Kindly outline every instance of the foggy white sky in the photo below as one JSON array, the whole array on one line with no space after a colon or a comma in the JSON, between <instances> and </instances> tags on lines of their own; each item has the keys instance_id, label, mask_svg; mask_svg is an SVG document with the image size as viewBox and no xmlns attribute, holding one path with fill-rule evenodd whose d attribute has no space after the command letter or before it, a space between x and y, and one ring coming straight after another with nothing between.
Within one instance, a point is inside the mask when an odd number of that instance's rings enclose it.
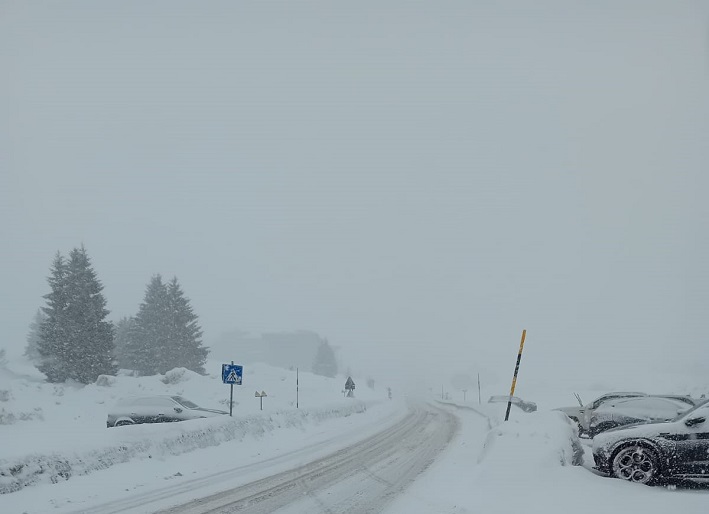
<instances>
[{"instance_id":1,"label":"foggy white sky","mask_svg":"<svg viewBox=\"0 0 709 514\"><path fill-rule=\"evenodd\" d=\"M21 354L28 325L48 289L46 278L54 253L85 244L104 287L112 320L136 312L151 274L177 275L201 320L207 345L225 330L312 329L329 338L352 366L378 373L399 368L442 375L500 361L510 373L522 328L529 330L524 371L528 376L584 364L589 377L669 364L694 366L706 357L709 253L707 190L709 183L709 3L705 1L505 2L105 2L0 2L0 253L0 346Z\"/></svg>"}]
</instances>

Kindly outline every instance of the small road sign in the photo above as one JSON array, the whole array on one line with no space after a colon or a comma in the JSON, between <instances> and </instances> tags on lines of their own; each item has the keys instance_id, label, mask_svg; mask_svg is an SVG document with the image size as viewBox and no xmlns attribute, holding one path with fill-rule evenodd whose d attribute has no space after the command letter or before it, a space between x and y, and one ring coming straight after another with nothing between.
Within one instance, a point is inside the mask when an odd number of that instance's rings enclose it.
<instances>
[{"instance_id":1,"label":"small road sign","mask_svg":"<svg viewBox=\"0 0 709 514\"><path fill-rule=\"evenodd\" d=\"M239 365L229 364L222 364L222 377L223 383L228 384L235 385L241 385L242 381L243 367Z\"/></svg>"},{"instance_id":2,"label":"small road sign","mask_svg":"<svg viewBox=\"0 0 709 514\"><path fill-rule=\"evenodd\" d=\"M260 394L257 390L254 396L260 398L260 410L263 410L263 397L265 397L268 395L264 392L266 391L261 391L261 393Z\"/></svg>"},{"instance_id":3,"label":"small road sign","mask_svg":"<svg viewBox=\"0 0 709 514\"><path fill-rule=\"evenodd\" d=\"M345 390L347 391L346 396L349 397L354 397L354 393L353 392L355 388L355 384L351 377L348 377L348 378L345 385Z\"/></svg>"},{"instance_id":4,"label":"small road sign","mask_svg":"<svg viewBox=\"0 0 709 514\"><path fill-rule=\"evenodd\" d=\"M355 384L351 377L348 377L348 378L345 385L345 389L349 391L350 390L354 390L355 388Z\"/></svg>"}]
</instances>

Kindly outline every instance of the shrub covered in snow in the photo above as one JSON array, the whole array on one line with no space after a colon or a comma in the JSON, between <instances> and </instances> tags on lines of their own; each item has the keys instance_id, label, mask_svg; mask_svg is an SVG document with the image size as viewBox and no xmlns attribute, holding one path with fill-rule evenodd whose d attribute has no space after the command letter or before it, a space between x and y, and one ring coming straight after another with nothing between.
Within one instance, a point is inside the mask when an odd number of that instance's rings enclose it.
<instances>
[{"instance_id":1,"label":"shrub covered in snow","mask_svg":"<svg viewBox=\"0 0 709 514\"><path fill-rule=\"evenodd\" d=\"M166 372L164 376L160 379L163 383L167 385L180 383L189 380L194 377L198 377L202 376L193 371L187 369L183 367L178 367Z\"/></svg>"},{"instance_id":2,"label":"shrub covered in snow","mask_svg":"<svg viewBox=\"0 0 709 514\"><path fill-rule=\"evenodd\" d=\"M105 387L109 387L115 384L117 379L113 376L109 375L99 375L95 383L98 386Z\"/></svg>"}]
</instances>

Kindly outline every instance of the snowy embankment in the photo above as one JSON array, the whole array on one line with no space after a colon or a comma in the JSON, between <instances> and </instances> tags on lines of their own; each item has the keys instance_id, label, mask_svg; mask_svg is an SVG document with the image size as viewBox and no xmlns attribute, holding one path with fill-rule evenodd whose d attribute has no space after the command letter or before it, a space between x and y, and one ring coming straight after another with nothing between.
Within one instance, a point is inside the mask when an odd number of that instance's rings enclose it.
<instances>
[{"instance_id":1,"label":"snowy embankment","mask_svg":"<svg viewBox=\"0 0 709 514\"><path fill-rule=\"evenodd\" d=\"M14 492L38 482L52 483L100 470L136 459L149 458L162 458L182 454L231 441L256 440L281 428L294 428L305 429L306 425L317 425L326 420L366 412L366 403L354 400L345 405L326 408L279 412L266 415L253 415L235 418L213 418L180 423L121 427L111 430L122 434L113 440L112 444L87 447L69 452L57 451L49 453L34 453L11 460L0 459L0 494Z\"/></svg>"},{"instance_id":2,"label":"snowy embankment","mask_svg":"<svg viewBox=\"0 0 709 514\"><path fill-rule=\"evenodd\" d=\"M562 412L537 412L514 418L493 428L487 433L483 447L478 460L488 477L501 470L506 474L510 472L499 463L509 463L519 472L524 469L537 471L558 466L581 465L583 456L583 449L574 428Z\"/></svg>"},{"instance_id":3,"label":"snowy embankment","mask_svg":"<svg viewBox=\"0 0 709 514\"><path fill-rule=\"evenodd\" d=\"M506 405L448 402L444 408L454 410L461 421L461 431L446 451L429 469L408 495L396 500L387 511L393 514L412 512L507 514L513 512L529 512L595 514L602 512L642 512L648 514L662 514L678 511L688 514L706 514L709 503L709 489L696 490L643 486L601 476L592 471L592 457L586 447L583 465L573 466L573 427L558 412L543 410L527 414L512 406L509 421L503 422Z\"/></svg>"},{"instance_id":4,"label":"snowy embankment","mask_svg":"<svg viewBox=\"0 0 709 514\"><path fill-rule=\"evenodd\" d=\"M526 414L514 405L511 410L509 420L505 423L506 404L496 403L492 404L472 405L459 404L452 402L437 402L440 404L473 414L488 430L481 439L482 443L476 462L485 470L485 474L494 474L495 470L504 469L505 463L534 469L582 464L583 450L575 428L567 416L558 411L539 411Z\"/></svg>"},{"instance_id":5,"label":"snowy embankment","mask_svg":"<svg viewBox=\"0 0 709 514\"><path fill-rule=\"evenodd\" d=\"M183 395L203 406L228 410L229 387L222 384L219 376L202 376L183 369L174 370L162 376L137 378L128 376L102 377L97 383L86 386L75 384L48 384L27 368L24 374L3 370L0 374L0 438L2 445L0 456L0 493L14 493L30 485L53 484L129 462L150 459L160 460L227 443L244 443L257 446L267 438L278 439L284 434L309 433L332 421L364 413L370 407L384 404L384 391L362 390L356 399L344 398L340 391L345 379L333 379L300 373L300 387L296 393L294 372L262 365L245 367L244 383L250 385L235 388L234 418L228 416L173 423L106 428L106 415L119 397L158 394ZM253 397L253 389L268 391L262 412L259 399ZM379 416L387 417L387 411L375 408Z\"/></svg>"}]
</instances>

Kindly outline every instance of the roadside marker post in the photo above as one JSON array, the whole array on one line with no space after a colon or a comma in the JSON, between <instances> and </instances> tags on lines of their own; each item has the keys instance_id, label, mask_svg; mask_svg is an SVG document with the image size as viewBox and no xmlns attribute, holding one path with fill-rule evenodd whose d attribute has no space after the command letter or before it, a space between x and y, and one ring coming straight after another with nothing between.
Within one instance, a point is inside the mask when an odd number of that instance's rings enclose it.
<instances>
[{"instance_id":1,"label":"roadside marker post","mask_svg":"<svg viewBox=\"0 0 709 514\"><path fill-rule=\"evenodd\" d=\"M522 354L526 335L526 328L522 333L521 341L516 363L510 392L510 396L506 410L505 421L508 420L515 388L518 373Z\"/></svg>"},{"instance_id":2,"label":"roadside marker post","mask_svg":"<svg viewBox=\"0 0 709 514\"><path fill-rule=\"evenodd\" d=\"M478 392L479 404L481 404L481 396L480 379L480 375L478 372L477 378Z\"/></svg>"},{"instance_id":3,"label":"roadside marker post","mask_svg":"<svg viewBox=\"0 0 709 514\"><path fill-rule=\"evenodd\" d=\"M263 392L262 390L260 394L257 390L254 397L260 398L260 410L263 410L263 397L267 396L267 395L264 390Z\"/></svg>"}]
</instances>

